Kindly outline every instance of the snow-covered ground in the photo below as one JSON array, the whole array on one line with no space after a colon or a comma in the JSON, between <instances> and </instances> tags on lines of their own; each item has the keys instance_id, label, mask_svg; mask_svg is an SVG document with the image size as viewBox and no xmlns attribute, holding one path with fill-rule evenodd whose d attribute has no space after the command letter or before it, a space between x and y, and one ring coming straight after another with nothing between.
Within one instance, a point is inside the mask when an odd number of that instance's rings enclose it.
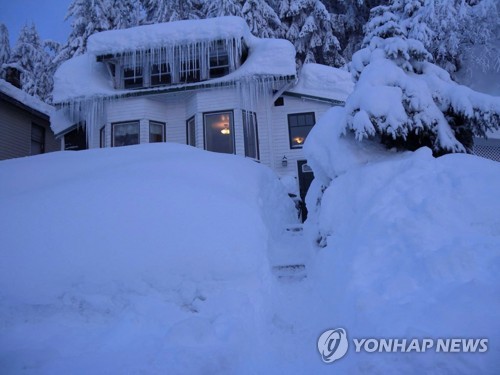
<instances>
[{"instance_id":1,"label":"snow-covered ground","mask_svg":"<svg viewBox=\"0 0 500 375\"><path fill-rule=\"evenodd\" d=\"M500 282L500 201L497 197L500 180L500 164L468 155L451 155L434 160L427 149L405 154L368 150L348 141L336 143L346 157L336 161L330 141L335 138L327 118L309 134L309 159L318 177L309 195L310 217L303 236L288 236L285 228L296 223L293 206L275 175L262 165L231 155L214 154L179 145L157 144L76 152L63 152L0 162L0 373L5 374L252 374L277 373L305 374L406 373L494 373L500 366ZM355 353L352 346L345 357L332 364L323 363L315 345L323 330L344 327L349 338L374 337L485 337L490 340L487 353ZM280 281L270 269L277 260L296 262L301 248L308 275L303 281ZM324 248L314 245L319 238ZM327 187L321 195L321 183Z\"/></svg>"}]
</instances>

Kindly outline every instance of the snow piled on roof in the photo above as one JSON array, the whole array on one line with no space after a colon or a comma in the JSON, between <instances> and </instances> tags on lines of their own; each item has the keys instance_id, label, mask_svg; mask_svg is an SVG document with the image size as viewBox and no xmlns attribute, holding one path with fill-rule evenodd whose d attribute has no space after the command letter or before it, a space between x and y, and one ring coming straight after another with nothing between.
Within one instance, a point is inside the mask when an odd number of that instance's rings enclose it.
<instances>
[{"instance_id":1,"label":"snow piled on roof","mask_svg":"<svg viewBox=\"0 0 500 375\"><path fill-rule=\"evenodd\" d=\"M354 84L350 73L340 69L320 64L310 63L304 65L300 71L297 85L290 89L289 92L308 95L341 101L345 101L353 90Z\"/></svg>"},{"instance_id":2,"label":"snow piled on roof","mask_svg":"<svg viewBox=\"0 0 500 375\"><path fill-rule=\"evenodd\" d=\"M186 20L134 27L127 29L106 31L94 34L88 38L88 52L97 55L115 54L120 53L138 51L144 51L156 48L196 42L203 42L215 40L240 39L249 40L253 38L249 29L245 21L239 17L230 16L216 18L197 20Z\"/></svg>"},{"instance_id":3,"label":"snow piled on roof","mask_svg":"<svg viewBox=\"0 0 500 375\"><path fill-rule=\"evenodd\" d=\"M46 115L50 116L54 109L53 107L45 103L39 99L21 90L4 80L0 78L0 92L5 94L31 108L37 111Z\"/></svg>"},{"instance_id":4,"label":"snow piled on roof","mask_svg":"<svg viewBox=\"0 0 500 375\"><path fill-rule=\"evenodd\" d=\"M206 86L272 76L287 77L296 75L295 58L295 49L289 41L281 39L262 39L252 36L244 20L238 17L221 17L212 19L180 21L135 27L128 29L107 31L93 35L89 40L89 53L73 58L63 63L55 73L53 97L56 103L100 97L118 96L131 92L152 92L179 87L200 86ZM146 88L142 90L120 90L114 89L113 83L104 63L96 62L96 55L115 54L136 51L146 51L174 45L233 39L243 38L249 50L248 58L237 70L223 77L196 83Z\"/></svg>"}]
</instances>

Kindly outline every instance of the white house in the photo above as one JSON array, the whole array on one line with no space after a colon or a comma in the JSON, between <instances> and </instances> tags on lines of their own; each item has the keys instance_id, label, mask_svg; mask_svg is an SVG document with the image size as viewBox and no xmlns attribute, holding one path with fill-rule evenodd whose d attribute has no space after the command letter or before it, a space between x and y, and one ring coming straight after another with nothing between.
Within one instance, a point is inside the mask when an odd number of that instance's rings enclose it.
<instances>
[{"instance_id":1,"label":"white house","mask_svg":"<svg viewBox=\"0 0 500 375\"><path fill-rule=\"evenodd\" d=\"M315 64L307 64L297 74L295 62L295 49L287 40L255 38L250 32L244 20L237 17L222 17L210 19L181 21L99 33L88 39L88 53L65 62L55 74L54 102L58 109L52 117L52 126L56 135L62 139L64 149L112 147L155 142L173 142L186 144L210 151L234 154L253 159L269 166L281 176L292 175L298 178L303 196L313 175L305 164L301 148L311 128L319 117L333 105L342 105L352 88L350 75L340 70Z\"/></svg>"}]
</instances>

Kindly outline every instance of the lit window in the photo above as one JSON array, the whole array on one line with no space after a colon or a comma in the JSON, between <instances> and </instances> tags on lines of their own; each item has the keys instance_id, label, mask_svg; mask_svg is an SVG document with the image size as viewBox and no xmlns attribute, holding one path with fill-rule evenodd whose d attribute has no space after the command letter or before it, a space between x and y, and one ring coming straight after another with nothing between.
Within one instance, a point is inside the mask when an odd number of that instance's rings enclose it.
<instances>
[{"instance_id":1,"label":"lit window","mask_svg":"<svg viewBox=\"0 0 500 375\"><path fill-rule=\"evenodd\" d=\"M135 122L117 123L112 125L112 137L113 147L125 146L130 145L139 144L139 121Z\"/></svg>"},{"instance_id":2,"label":"lit window","mask_svg":"<svg viewBox=\"0 0 500 375\"><path fill-rule=\"evenodd\" d=\"M152 143L164 142L165 140L165 124L160 122L150 121L149 128L149 142Z\"/></svg>"},{"instance_id":3,"label":"lit window","mask_svg":"<svg viewBox=\"0 0 500 375\"><path fill-rule=\"evenodd\" d=\"M189 119L188 118L186 126L187 136L187 144L191 146L196 147L196 135L195 122L195 118L193 117Z\"/></svg>"},{"instance_id":4,"label":"lit window","mask_svg":"<svg viewBox=\"0 0 500 375\"><path fill-rule=\"evenodd\" d=\"M221 112L204 114L205 140L205 148L210 151L233 154L234 152L234 140L233 117L232 111L228 112Z\"/></svg>"},{"instance_id":5,"label":"lit window","mask_svg":"<svg viewBox=\"0 0 500 375\"><path fill-rule=\"evenodd\" d=\"M297 148L302 148L305 141L311 129L315 123L315 119L314 112L306 113L292 114L288 115L288 119L290 142L290 146L292 149Z\"/></svg>"},{"instance_id":6,"label":"lit window","mask_svg":"<svg viewBox=\"0 0 500 375\"><path fill-rule=\"evenodd\" d=\"M245 152L245 156L255 159L259 159L258 139L256 114L253 112L243 111L243 126L244 136Z\"/></svg>"}]
</instances>

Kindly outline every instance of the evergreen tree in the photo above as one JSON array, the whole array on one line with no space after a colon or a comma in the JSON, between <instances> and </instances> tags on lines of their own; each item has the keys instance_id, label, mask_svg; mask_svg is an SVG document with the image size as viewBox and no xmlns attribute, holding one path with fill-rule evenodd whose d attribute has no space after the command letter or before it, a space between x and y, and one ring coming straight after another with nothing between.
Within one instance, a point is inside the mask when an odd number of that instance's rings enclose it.
<instances>
[{"instance_id":1,"label":"evergreen tree","mask_svg":"<svg viewBox=\"0 0 500 375\"><path fill-rule=\"evenodd\" d=\"M273 38L280 35L281 21L273 8L268 4L266 0L246 0L243 6L242 11L243 16L248 24L253 35L264 38Z\"/></svg>"},{"instance_id":2,"label":"evergreen tree","mask_svg":"<svg viewBox=\"0 0 500 375\"><path fill-rule=\"evenodd\" d=\"M133 0L111 0L108 6L108 21L111 29L123 29L135 26L138 26L141 22L141 5L139 1Z\"/></svg>"},{"instance_id":3,"label":"evergreen tree","mask_svg":"<svg viewBox=\"0 0 500 375\"><path fill-rule=\"evenodd\" d=\"M225 16L242 16L242 0L212 0L210 1L205 1L202 10L203 18L209 18Z\"/></svg>"},{"instance_id":4,"label":"evergreen tree","mask_svg":"<svg viewBox=\"0 0 500 375\"><path fill-rule=\"evenodd\" d=\"M5 79L5 69L3 65L9 61L11 52L10 49L9 35L7 27L2 23L0 23L0 79Z\"/></svg>"},{"instance_id":5,"label":"evergreen tree","mask_svg":"<svg viewBox=\"0 0 500 375\"><path fill-rule=\"evenodd\" d=\"M455 0L426 0L425 16L428 24L434 33L434 37L427 47L434 57L437 64L451 73L458 71L462 66L464 58L467 54L482 68L487 69L489 63L494 62L496 57L500 60L500 52L494 44L500 30L500 4L494 0L477 0L473 1ZM483 53L479 54L473 49L478 46L484 46Z\"/></svg>"},{"instance_id":6,"label":"evergreen tree","mask_svg":"<svg viewBox=\"0 0 500 375\"><path fill-rule=\"evenodd\" d=\"M346 101L346 127L353 131L358 139L377 137L385 146L413 150L422 146L428 146L438 155L450 152L466 152L471 150L473 136L484 136L487 131L498 129L500 125L500 99L475 92L452 81L448 73L432 63L432 56L427 50L424 44L432 42L432 34L426 23L424 0L394 0L390 6L380 6L373 9L371 18L366 28L365 47L354 54L351 69L357 82L354 91Z\"/></svg>"},{"instance_id":7,"label":"evergreen tree","mask_svg":"<svg viewBox=\"0 0 500 375\"><path fill-rule=\"evenodd\" d=\"M109 30L114 26L108 17L110 14L110 3L105 0L74 0L69 7L65 20L72 19L72 30L67 42L58 55L55 60L56 65L74 56L80 55L86 52L87 48L87 40L93 33Z\"/></svg>"},{"instance_id":8,"label":"evergreen tree","mask_svg":"<svg viewBox=\"0 0 500 375\"><path fill-rule=\"evenodd\" d=\"M144 10L146 14L145 23L149 24L191 19L200 19L202 14L201 11L203 0L172 0L168 1L162 0L142 0Z\"/></svg>"},{"instance_id":9,"label":"evergreen tree","mask_svg":"<svg viewBox=\"0 0 500 375\"><path fill-rule=\"evenodd\" d=\"M53 84L53 69L50 57L45 49L43 44L34 25L26 26L22 28L16 44L11 53L10 59L7 66L18 69L21 73L21 84L24 91L45 101L49 102Z\"/></svg>"},{"instance_id":10,"label":"evergreen tree","mask_svg":"<svg viewBox=\"0 0 500 375\"><path fill-rule=\"evenodd\" d=\"M340 54L340 44L334 33L332 21L329 13L322 2L319 0L283 0L278 4L280 17L285 25L286 31L286 38L294 44L297 52L297 61L298 65L309 62L316 62L336 66L340 66L344 64L344 60Z\"/></svg>"}]
</instances>

